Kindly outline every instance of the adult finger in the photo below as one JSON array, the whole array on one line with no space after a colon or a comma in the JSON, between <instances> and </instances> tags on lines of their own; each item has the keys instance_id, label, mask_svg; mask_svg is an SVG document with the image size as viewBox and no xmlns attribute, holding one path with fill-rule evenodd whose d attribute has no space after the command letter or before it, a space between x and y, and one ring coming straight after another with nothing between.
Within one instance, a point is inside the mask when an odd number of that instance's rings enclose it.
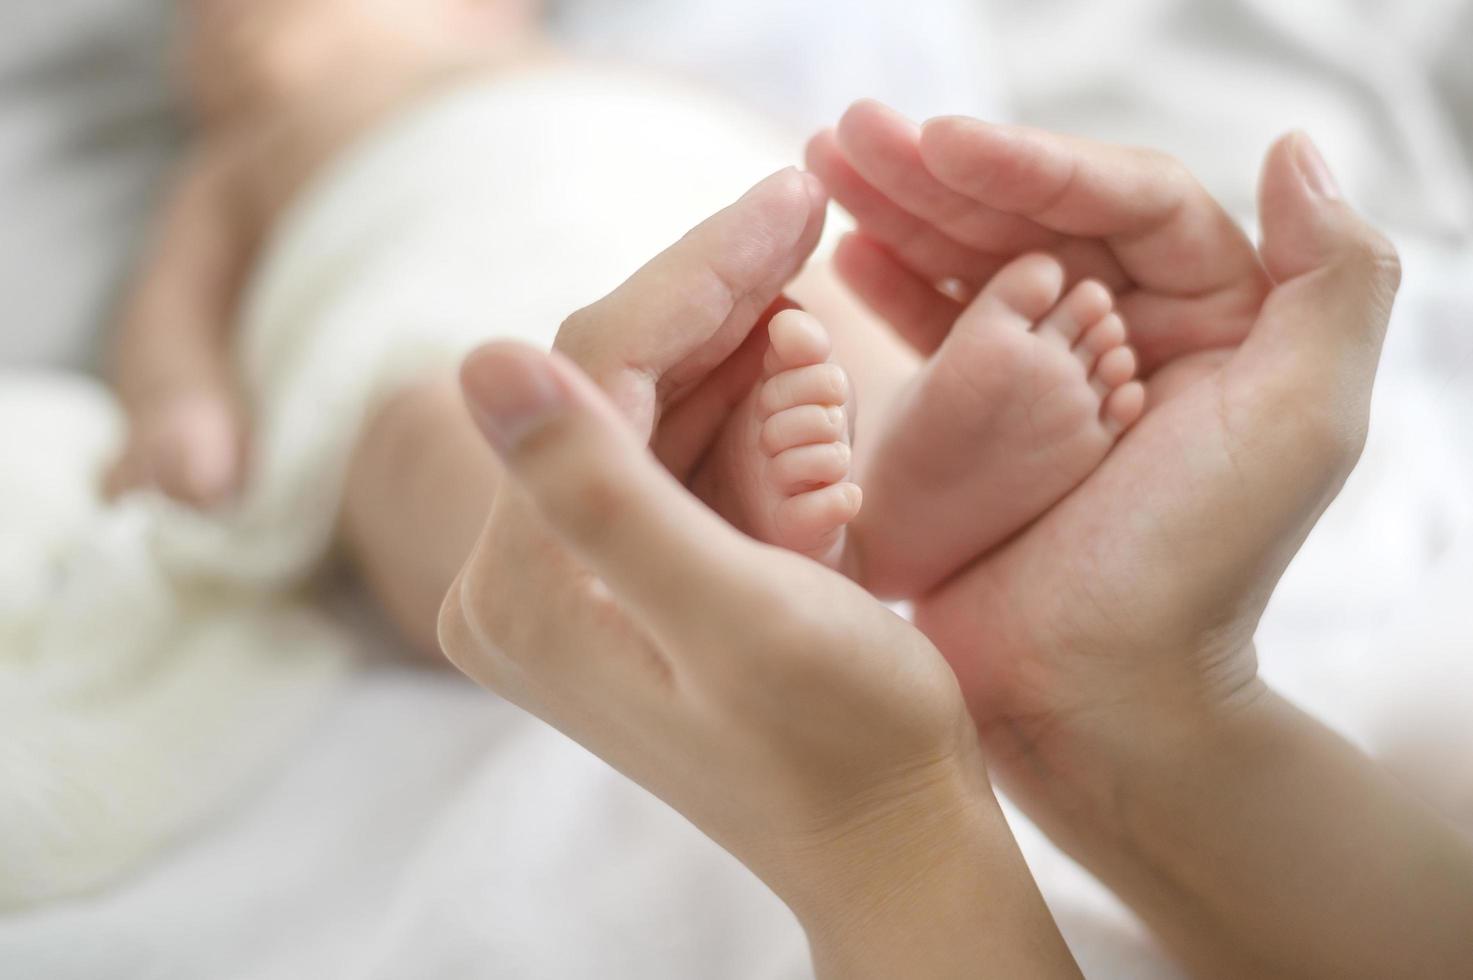
<instances>
[{"instance_id":1,"label":"adult finger","mask_svg":"<svg viewBox=\"0 0 1473 980\"><path fill-rule=\"evenodd\" d=\"M924 165L920 151L920 128L901 114L873 100L861 100L847 110L836 128L837 143L856 172L883 194L910 213L925 220L956 241L983 250L1013 254L1051 248L1061 235L1023 216L984 205L940 182Z\"/></svg>"},{"instance_id":2,"label":"adult finger","mask_svg":"<svg viewBox=\"0 0 1473 980\"><path fill-rule=\"evenodd\" d=\"M1332 414L1331 422L1354 437L1349 448L1357 456L1369 407L1369 398L1400 277L1400 263L1394 246L1345 202L1324 160L1307 136L1295 132L1280 139L1268 153L1261 184L1260 203L1264 262L1277 283L1243 352L1251 361L1292 373L1292 389L1322 391L1319 406Z\"/></svg>"},{"instance_id":3,"label":"adult finger","mask_svg":"<svg viewBox=\"0 0 1473 980\"><path fill-rule=\"evenodd\" d=\"M888 323L909 344L924 354L933 353L946 338L964 308L961 304L916 275L896 260L879 244L860 234L851 234L842 239L835 251L833 263L841 278L873 312Z\"/></svg>"},{"instance_id":4,"label":"adult finger","mask_svg":"<svg viewBox=\"0 0 1473 980\"><path fill-rule=\"evenodd\" d=\"M839 204L847 210L867 235L883 243L896 258L919 277L933 283L949 279L961 280L975 291L1005 264L1006 259L971 248L942 233L931 224L903 208L859 174L846 158L833 132L824 131L809 141L804 162L824 183Z\"/></svg>"},{"instance_id":5,"label":"adult finger","mask_svg":"<svg viewBox=\"0 0 1473 980\"><path fill-rule=\"evenodd\" d=\"M868 196L884 198L890 211L903 212L912 226L917 221L943 240L953 242L952 252L963 249L1005 262L1029 251L1050 251L1064 264L1070 284L1094 277L1120 292L1134 285L1107 244L1096 238L1067 235L1027 217L984 204L943 184L927 168L920 152L921 129L898 113L874 101L864 100L851 107L842 118L834 137L846 164L855 172L852 179L866 182ZM883 214L886 208L865 200L870 213ZM860 220L862 230L875 234L875 224ZM975 288L986 281L960 275ZM845 204L845 197L835 191L836 199Z\"/></svg>"},{"instance_id":6,"label":"adult finger","mask_svg":"<svg viewBox=\"0 0 1473 980\"><path fill-rule=\"evenodd\" d=\"M708 219L646 265L610 295L571 316L560 330L556 346L607 390L617 406L648 437L662 401L679 397L687 387L703 380L738 348L757 320L812 253L822 233L827 195L819 179L791 168L769 176L732 205Z\"/></svg>"},{"instance_id":7,"label":"adult finger","mask_svg":"<svg viewBox=\"0 0 1473 980\"><path fill-rule=\"evenodd\" d=\"M1225 288L1245 278L1263 277L1254 246L1233 220L1177 160L1155 151L1106 144L1025 127L995 124L961 117L942 117L923 125L918 148L923 162L940 183L982 205L1024 217L1063 234L1107 240L1130 278L1145 288L1178 294L1202 294Z\"/></svg>"}]
</instances>

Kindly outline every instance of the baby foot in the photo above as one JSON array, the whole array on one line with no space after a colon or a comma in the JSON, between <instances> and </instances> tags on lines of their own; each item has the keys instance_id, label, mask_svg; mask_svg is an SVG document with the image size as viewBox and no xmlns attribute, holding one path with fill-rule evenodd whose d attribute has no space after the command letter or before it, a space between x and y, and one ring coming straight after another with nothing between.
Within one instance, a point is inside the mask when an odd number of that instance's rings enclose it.
<instances>
[{"instance_id":1,"label":"baby foot","mask_svg":"<svg viewBox=\"0 0 1473 980\"><path fill-rule=\"evenodd\" d=\"M850 481L849 380L844 370L830 360L830 339L818 320L808 314L792 308L775 315L770 323L762 376L732 417L714 450L713 459L694 480L696 491L735 526L761 541L794 550L836 568L845 549L846 527L860 511L860 488Z\"/></svg>"},{"instance_id":2,"label":"baby foot","mask_svg":"<svg viewBox=\"0 0 1473 980\"><path fill-rule=\"evenodd\" d=\"M1145 390L1135 378L1136 362L1111 293L1100 283L1085 280L1063 296L1064 270L1055 258L1028 254L998 272L958 320L945 343L899 397L887 428L859 477L866 494L865 514L854 526L855 570L865 585L882 596L923 595L1036 519L1085 479L1144 410Z\"/></svg>"}]
</instances>

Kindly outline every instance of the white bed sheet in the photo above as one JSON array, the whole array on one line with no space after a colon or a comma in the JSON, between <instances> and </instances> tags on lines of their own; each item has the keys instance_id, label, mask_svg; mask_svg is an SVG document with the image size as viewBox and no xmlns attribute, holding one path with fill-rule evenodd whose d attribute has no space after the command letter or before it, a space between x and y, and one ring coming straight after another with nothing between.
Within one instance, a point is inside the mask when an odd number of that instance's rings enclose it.
<instances>
[{"instance_id":1,"label":"white bed sheet","mask_svg":"<svg viewBox=\"0 0 1473 980\"><path fill-rule=\"evenodd\" d=\"M731 87L803 126L830 116L852 96L877 93L913 112L1002 112L1073 131L1153 143L1179 152L1237 211L1248 213L1257 159L1273 134L1300 124L1320 138L1350 194L1396 234L1408 265L1364 465L1287 578L1261 633L1264 670L1290 693L1353 734L1472 833L1473 617L1465 605L1473 559L1473 79L1460 55L1473 39L1473 4L1458 0L1390 5L1173 2L919 3L695 4L653 0L642 4L563 4L564 32L601 51L643 56ZM671 813L554 733L447 672L404 664L379 623L348 603L366 655L297 756L249 803L108 893L0 919L0 975L46 978L529 977L805 977L802 938L783 909L728 858ZM85 364L177 134L158 63L168 4L160 0L61 0L11 9L0 42L0 292L0 354L6 361ZM1061 925L1091 977L1176 977L1127 913L1021 818L1017 832ZM810 46L792 39L836 10L844 42ZM765 15L774 41L754 45L739 25ZM902 15L916 10L927 19L907 30Z\"/></svg>"}]
</instances>

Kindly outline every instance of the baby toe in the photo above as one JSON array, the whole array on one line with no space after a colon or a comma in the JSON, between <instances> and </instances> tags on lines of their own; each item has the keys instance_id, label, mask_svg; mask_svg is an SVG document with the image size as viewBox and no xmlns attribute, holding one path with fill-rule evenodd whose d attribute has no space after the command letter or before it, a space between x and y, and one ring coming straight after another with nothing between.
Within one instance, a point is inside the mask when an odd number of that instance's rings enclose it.
<instances>
[{"instance_id":1,"label":"baby toe","mask_svg":"<svg viewBox=\"0 0 1473 980\"><path fill-rule=\"evenodd\" d=\"M1122 345L1114 348L1100 355L1090 381L1102 398L1112 390L1129 381L1135 376L1137 364L1136 355L1130 347Z\"/></svg>"},{"instance_id":2,"label":"baby toe","mask_svg":"<svg viewBox=\"0 0 1473 980\"><path fill-rule=\"evenodd\" d=\"M772 416L764 423L759 437L762 451L771 458L790 449L806 445L843 441L848 437L848 414L841 406L808 404L785 410Z\"/></svg>"},{"instance_id":3,"label":"baby toe","mask_svg":"<svg viewBox=\"0 0 1473 980\"><path fill-rule=\"evenodd\" d=\"M856 484L844 482L792 497L780 504L775 514L775 521L778 532L789 548L823 560L839 545L844 528L858 516L862 503L862 493Z\"/></svg>"},{"instance_id":4,"label":"baby toe","mask_svg":"<svg viewBox=\"0 0 1473 980\"><path fill-rule=\"evenodd\" d=\"M1045 254L1030 254L1014 260L994 275L963 314L958 323L958 328L988 329L1000 323L1027 331L1056 305L1062 292L1065 271L1057 259Z\"/></svg>"},{"instance_id":5,"label":"baby toe","mask_svg":"<svg viewBox=\"0 0 1473 980\"><path fill-rule=\"evenodd\" d=\"M758 408L763 417L770 417L786 410L803 405L823 405L842 406L849 401L850 386L846 372L835 363L822 363L799 368L774 375L763 384L758 397Z\"/></svg>"},{"instance_id":6,"label":"baby toe","mask_svg":"<svg viewBox=\"0 0 1473 980\"><path fill-rule=\"evenodd\" d=\"M1104 401L1102 407L1101 419L1107 430L1113 435L1117 437L1137 422L1144 414L1147 396L1145 386L1140 381L1130 381L1112 390Z\"/></svg>"},{"instance_id":7,"label":"baby toe","mask_svg":"<svg viewBox=\"0 0 1473 980\"><path fill-rule=\"evenodd\" d=\"M1073 349L1075 354L1087 372L1093 373L1100 358L1109 351L1123 345L1128 337L1123 319L1117 313L1111 312L1093 326L1086 329Z\"/></svg>"},{"instance_id":8,"label":"baby toe","mask_svg":"<svg viewBox=\"0 0 1473 980\"><path fill-rule=\"evenodd\" d=\"M1106 286L1096 280L1087 280L1075 286L1038 324L1036 329L1040 335L1059 342L1065 347L1073 347L1088 329L1103 320L1113 310L1113 296Z\"/></svg>"},{"instance_id":9,"label":"baby toe","mask_svg":"<svg viewBox=\"0 0 1473 980\"><path fill-rule=\"evenodd\" d=\"M799 309L787 309L771 318L768 329L769 350L765 362L766 371L770 375L796 368L821 364L828 360L832 349L831 341L827 332L815 317Z\"/></svg>"},{"instance_id":10,"label":"baby toe","mask_svg":"<svg viewBox=\"0 0 1473 980\"><path fill-rule=\"evenodd\" d=\"M793 448L774 456L768 463L767 478L774 491L783 495L796 495L845 480L849 475L852 452L846 442L832 442Z\"/></svg>"}]
</instances>

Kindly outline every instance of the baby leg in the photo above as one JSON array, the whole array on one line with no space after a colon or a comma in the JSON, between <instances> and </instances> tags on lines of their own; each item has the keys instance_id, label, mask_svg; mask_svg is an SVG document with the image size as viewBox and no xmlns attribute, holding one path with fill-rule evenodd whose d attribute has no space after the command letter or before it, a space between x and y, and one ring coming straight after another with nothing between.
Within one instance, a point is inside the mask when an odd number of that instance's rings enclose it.
<instances>
[{"instance_id":1,"label":"baby leg","mask_svg":"<svg viewBox=\"0 0 1473 980\"><path fill-rule=\"evenodd\" d=\"M454 374L447 372L406 387L384 405L363 429L350 466L339 532L340 540L370 589L404 635L417 649L428 655L438 655L437 622L440 604L485 523L500 477L500 467L473 426Z\"/></svg>"}]
</instances>

